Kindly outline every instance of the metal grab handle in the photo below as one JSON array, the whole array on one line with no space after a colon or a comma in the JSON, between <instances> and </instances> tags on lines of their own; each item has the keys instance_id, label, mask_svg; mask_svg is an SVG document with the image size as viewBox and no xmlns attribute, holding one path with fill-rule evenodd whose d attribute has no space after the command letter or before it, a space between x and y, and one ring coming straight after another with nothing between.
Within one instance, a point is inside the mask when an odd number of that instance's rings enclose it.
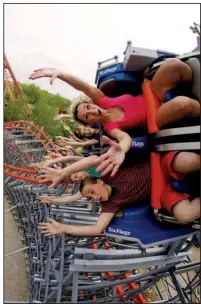
<instances>
[{"instance_id":1,"label":"metal grab handle","mask_svg":"<svg viewBox=\"0 0 201 304\"><path fill-rule=\"evenodd\" d=\"M98 64L98 68L100 68L102 64L108 62L112 60L116 60L117 64L118 62L118 56L116 55L113 57L103 61L99 61Z\"/></svg>"},{"instance_id":2,"label":"metal grab handle","mask_svg":"<svg viewBox=\"0 0 201 304\"><path fill-rule=\"evenodd\" d=\"M127 51L127 50L132 44L133 43L129 40L128 42L127 40L127 45L125 51L124 50L123 55L125 55Z\"/></svg>"}]
</instances>

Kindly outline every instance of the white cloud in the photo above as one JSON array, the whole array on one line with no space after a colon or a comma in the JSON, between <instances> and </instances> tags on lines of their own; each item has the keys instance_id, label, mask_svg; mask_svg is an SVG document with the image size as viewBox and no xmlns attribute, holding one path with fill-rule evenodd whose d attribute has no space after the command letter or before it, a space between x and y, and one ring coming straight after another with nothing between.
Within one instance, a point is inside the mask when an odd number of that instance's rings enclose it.
<instances>
[{"instance_id":1,"label":"white cloud","mask_svg":"<svg viewBox=\"0 0 201 304\"><path fill-rule=\"evenodd\" d=\"M47 66L58 68L78 76L93 84L98 61L107 59L117 54L122 59L127 40L131 40L135 46L167 50L182 53L192 50L196 45L196 36L189 30L189 26L194 22L199 22L200 18L199 4L131 4L127 5L123 4L88 5L52 4L7 4L5 7L5 22L4 26L5 34L5 51L16 76L19 81L28 82L28 76L34 69ZM34 82L42 88L54 93L58 92L62 95L71 98L78 94L75 90L58 80L50 87L48 79L40 79Z\"/></svg>"}]
</instances>

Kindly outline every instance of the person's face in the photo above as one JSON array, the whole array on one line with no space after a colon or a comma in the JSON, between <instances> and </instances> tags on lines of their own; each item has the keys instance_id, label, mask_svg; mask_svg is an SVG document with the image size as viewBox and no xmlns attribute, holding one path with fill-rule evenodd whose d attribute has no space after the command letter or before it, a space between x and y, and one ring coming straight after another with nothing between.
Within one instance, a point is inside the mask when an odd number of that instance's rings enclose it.
<instances>
[{"instance_id":1,"label":"person's face","mask_svg":"<svg viewBox=\"0 0 201 304\"><path fill-rule=\"evenodd\" d=\"M71 175L71 181L77 183L75 182L79 183L86 177L88 176L88 173L84 171L80 171L82 172L78 172L76 173Z\"/></svg>"},{"instance_id":2,"label":"person's face","mask_svg":"<svg viewBox=\"0 0 201 304\"><path fill-rule=\"evenodd\" d=\"M77 111L77 116L79 120L85 123L89 123L89 124L97 122L101 122L101 120L104 116L104 109L103 109L96 105L91 103L82 103L78 106Z\"/></svg>"},{"instance_id":3,"label":"person's face","mask_svg":"<svg viewBox=\"0 0 201 304\"><path fill-rule=\"evenodd\" d=\"M94 129L89 127L84 127L80 129L80 134L85 137L89 137L93 135L94 131Z\"/></svg>"},{"instance_id":4,"label":"person's face","mask_svg":"<svg viewBox=\"0 0 201 304\"><path fill-rule=\"evenodd\" d=\"M109 198L109 191L106 184L100 179L98 179L96 184L89 184L85 185L82 191L83 196L88 198L94 201L107 201Z\"/></svg>"}]
</instances>

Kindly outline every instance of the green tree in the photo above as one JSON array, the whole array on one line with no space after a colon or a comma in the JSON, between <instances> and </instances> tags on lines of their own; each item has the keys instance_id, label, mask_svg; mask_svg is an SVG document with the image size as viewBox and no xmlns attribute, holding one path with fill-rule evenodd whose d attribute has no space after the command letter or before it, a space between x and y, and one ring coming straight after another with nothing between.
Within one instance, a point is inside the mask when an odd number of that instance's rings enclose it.
<instances>
[{"instance_id":1,"label":"green tree","mask_svg":"<svg viewBox=\"0 0 201 304\"><path fill-rule=\"evenodd\" d=\"M25 84L21 84L21 87L25 96L27 99L29 104L35 104L40 97L41 95L41 91L39 87L33 84L29 84L23 83Z\"/></svg>"},{"instance_id":2,"label":"green tree","mask_svg":"<svg viewBox=\"0 0 201 304\"><path fill-rule=\"evenodd\" d=\"M56 121L54 118L58 113L61 110L69 112L69 108L71 104L70 100L63 97L58 94L55 95L40 89L37 85L24 83L20 84L24 94L23 98L15 98L15 100L11 100L10 96L6 89L4 91L4 100L8 103L5 107L4 114L4 121L23 120L27 120L32 121L47 132L50 137L54 140L56 136L63 136L68 137L68 132L64 129L62 121ZM73 130L76 128L76 123L66 120L65 123L69 125L70 129ZM31 109L30 110L31 114L27 115L27 108Z\"/></svg>"},{"instance_id":3,"label":"green tree","mask_svg":"<svg viewBox=\"0 0 201 304\"><path fill-rule=\"evenodd\" d=\"M14 100L9 100L9 102L7 102L7 104L4 109L4 120L6 121L23 120L28 120L27 108L26 107L27 103L25 99L18 98Z\"/></svg>"}]
</instances>

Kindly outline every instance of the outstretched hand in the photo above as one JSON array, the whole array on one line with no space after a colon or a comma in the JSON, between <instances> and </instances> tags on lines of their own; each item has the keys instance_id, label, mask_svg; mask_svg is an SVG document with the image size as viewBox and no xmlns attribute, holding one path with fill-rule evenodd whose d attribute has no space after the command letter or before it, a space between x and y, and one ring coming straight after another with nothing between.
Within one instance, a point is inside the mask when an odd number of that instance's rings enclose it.
<instances>
[{"instance_id":1,"label":"outstretched hand","mask_svg":"<svg viewBox=\"0 0 201 304\"><path fill-rule=\"evenodd\" d=\"M49 187L49 188L53 188L54 187L63 179L62 170L62 169L45 168L41 169L40 168L39 173L42 174L38 177L42 180L40 180L41 183L52 182L52 183Z\"/></svg>"},{"instance_id":2,"label":"outstretched hand","mask_svg":"<svg viewBox=\"0 0 201 304\"><path fill-rule=\"evenodd\" d=\"M44 222L39 224L40 230L41 228L41 233L45 235L45 236L49 236L59 234L64 233L64 225L52 219L48 219L50 218L47 219L51 222L49 223Z\"/></svg>"},{"instance_id":3,"label":"outstretched hand","mask_svg":"<svg viewBox=\"0 0 201 304\"><path fill-rule=\"evenodd\" d=\"M117 143L113 141L107 137L106 136L102 136L102 139L103 141L111 146L109 150L104 154L100 156L97 160L97 162L98 166L96 170L101 173L102 177L110 172L111 172L111 176L113 177L117 172L120 166L123 162L125 158L125 153L121 146Z\"/></svg>"},{"instance_id":4,"label":"outstretched hand","mask_svg":"<svg viewBox=\"0 0 201 304\"><path fill-rule=\"evenodd\" d=\"M61 139L56 139L55 143L56 143L57 146L61 146L62 147L63 146L67 146L68 144L69 143L65 140Z\"/></svg>"},{"instance_id":5,"label":"outstretched hand","mask_svg":"<svg viewBox=\"0 0 201 304\"><path fill-rule=\"evenodd\" d=\"M34 70L34 73L31 74L29 78L29 79L33 80L44 77L48 77L52 78L50 80L50 84L52 85L55 79L59 76L60 72L59 70L52 68L44 68L40 69Z\"/></svg>"},{"instance_id":6,"label":"outstretched hand","mask_svg":"<svg viewBox=\"0 0 201 304\"><path fill-rule=\"evenodd\" d=\"M43 161L35 163L32 163L28 166L31 167L35 167L39 169L44 168L48 168L51 164L51 160L47 160Z\"/></svg>"},{"instance_id":7,"label":"outstretched hand","mask_svg":"<svg viewBox=\"0 0 201 304\"><path fill-rule=\"evenodd\" d=\"M51 197L47 195L43 195L39 197L40 201L43 203L45 203L49 205L53 204L52 197Z\"/></svg>"}]
</instances>

